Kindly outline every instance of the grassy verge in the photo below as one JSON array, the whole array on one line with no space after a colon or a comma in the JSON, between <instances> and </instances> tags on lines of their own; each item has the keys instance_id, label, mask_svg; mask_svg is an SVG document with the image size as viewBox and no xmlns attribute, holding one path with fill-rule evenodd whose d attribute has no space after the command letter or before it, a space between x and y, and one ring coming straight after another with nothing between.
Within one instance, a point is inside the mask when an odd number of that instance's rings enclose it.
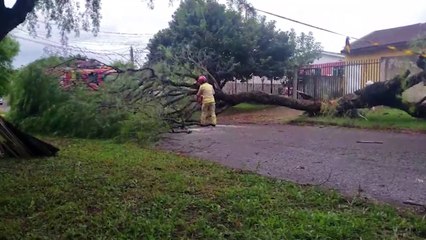
<instances>
[{"instance_id":1,"label":"grassy verge","mask_svg":"<svg viewBox=\"0 0 426 240\"><path fill-rule=\"evenodd\" d=\"M56 239L60 238L75 239L188 239L387 239L421 239L426 237L426 219L407 213L402 215L389 206L368 204L357 200L348 201L333 192L326 192L313 187L303 187L282 181L269 179L252 174L235 171L205 162L139 148L133 145L122 145L102 141L76 140L56 140L55 143L63 148L57 158L26 160L0 160L0 239Z\"/></svg>"},{"instance_id":2,"label":"grassy verge","mask_svg":"<svg viewBox=\"0 0 426 240\"><path fill-rule=\"evenodd\" d=\"M383 108L377 108L375 111L367 110L363 111L363 113L367 119L359 118L354 119L348 118L339 118L327 116L313 117L309 117L303 116L292 122L298 124L310 124L331 125L349 127L353 127L371 129L405 130L422 132L426 132L426 121L421 119L417 119L412 117L406 113L402 111L397 109Z\"/></svg>"},{"instance_id":3,"label":"grassy verge","mask_svg":"<svg viewBox=\"0 0 426 240\"><path fill-rule=\"evenodd\" d=\"M228 114L247 113L254 112L263 110L268 109L273 107L275 106L258 104L244 103L242 103L234 106L233 106L225 111L223 114Z\"/></svg>"}]
</instances>

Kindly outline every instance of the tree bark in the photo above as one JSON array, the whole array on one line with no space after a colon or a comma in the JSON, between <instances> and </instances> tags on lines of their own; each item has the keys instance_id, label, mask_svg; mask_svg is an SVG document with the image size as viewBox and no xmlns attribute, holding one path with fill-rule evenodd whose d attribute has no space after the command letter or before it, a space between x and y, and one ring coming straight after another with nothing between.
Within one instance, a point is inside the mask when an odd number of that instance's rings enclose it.
<instances>
[{"instance_id":1,"label":"tree bark","mask_svg":"<svg viewBox=\"0 0 426 240\"><path fill-rule=\"evenodd\" d=\"M321 109L321 102L317 102L313 101L299 99L299 100L286 97L278 95L273 95L258 91L253 92L247 92L236 94L226 94L222 92L217 92L215 96L216 100L224 102L229 105L236 105L240 103L256 103L263 104L284 106L295 109L309 112L315 114L319 113Z\"/></svg>"},{"instance_id":2,"label":"tree bark","mask_svg":"<svg viewBox=\"0 0 426 240\"><path fill-rule=\"evenodd\" d=\"M290 98L277 95L273 95L262 92L248 92L236 94L226 94L218 90L215 97L218 101L222 101L231 106L241 103L254 103L283 106L299 110L305 111L311 115L316 115L320 114L321 110L333 108L336 116L342 116L354 109L363 108L367 108L381 105L402 110L414 117L426 119L426 97L421 101L417 103L409 103L403 100L402 95L404 91L417 84L426 81L426 72L424 71L409 77L409 71L405 74L383 82L377 82L355 92L355 93L346 95L336 101L324 102Z\"/></svg>"},{"instance_id":3,"label":"tree bark","mask_svg":"<svg viewBox=\"0 0 426 240\"><path fill-rule=\"evenodd\" d=\"M4 39L7 35L12 30L25 21L27 14L31 12L34 8L37 0L17 0L12 8L7 8L4 4L3 0L0 3L0 41Z\"/></svg>"},{"instance_id":4,"label":"tree bark","mask_svg":"<svg viewBox=\"0 0 426 240\"><path fill-rule=\"evenodd\" d=\"M17 158L29 158L48 157L55 156L59 150L59 149L52 145L23 132L18 129L10 123L0 116L0 153L2 157Z\"/></svg>"},{"instance_id":5,"label":"tree bark","mask_svg":"<svg viewBox=\"0 0 426 240\"><path fill-rule=\"evenodd\" d=\"M406 90L417 84L425 81L426 77L426 72L424 71L412 76L408 77L410 71L408 71L403 75L394 77L393 79L382 82L377 82L355 92L355 93L346 95L338 100L336 108L336 115L341 116L353 109L363 108L377 106L381 105L402 110L414 117L426 119L426 103L424 103L424 99L417 103L409 103L403 100L402 93Z\"/></svg>"}]
</instances>

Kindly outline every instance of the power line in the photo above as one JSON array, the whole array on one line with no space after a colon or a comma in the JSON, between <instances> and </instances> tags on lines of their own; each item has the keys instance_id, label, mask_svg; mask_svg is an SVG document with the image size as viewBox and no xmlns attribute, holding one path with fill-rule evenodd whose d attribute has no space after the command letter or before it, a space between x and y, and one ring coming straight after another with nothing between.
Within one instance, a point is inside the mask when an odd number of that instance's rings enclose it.
<instances>
[{"instance_id":1,"label":"power line","mask_svg":"<svg viewBox=\"0 0 426 240\"><path fill-rule=\"evenodd\" d=\"M97 33L109 34L120 35L137 36L153 36L156 34L154 33L136 33L122 32L106 31L98 31ZM49 24L48 22L40 20L37 20L40 22L45 24ZM56 25L58 24L52 23Z\"/></svg>"},{"instance_id":2,"label":"power line","mask_svg":"<svg viewBox=\"0 0 426 240\"><path fill-rule=\"evenodd\" d=\"M97 44L95 45L99 46L99 44L106 44L117 45L126 46L126 44L119 44L111 42L99 42L81 41L69 41L75 44L85 44L83 45L90 44ZM63 44L52 41L49 39L39 36L34 36L29 32L19 28L16 29L20 30L22 33L26 34L26 36L38 38L50 43L55 44L63 45ZM120 51L129 48L120 47L122 48L117 49L99 50L97 51L109 51L107 52L116 51Z\"/></svg>"},{"instance_id":3,"label":"power line","mask_svg":"<svg viewBox=\"0 0 426 240\"><path fill-rule=\"evenodd\" d=\"M156 34L154 33L133 33L119 32L103 31L99 31L99 33L108 34L120 35L137 36L153 36Z\"/></svg>"},{"instance_id":4,"label":"power line","mask_svg":"<svg viewBox=\"0 0 426 240\"><path fill-rule=\"evenodd\" d=\"M59 43L48 40L47 39L43 41L37 40L15 35L11 35L15 38L35 43L50 47L57 49L61 49L67 51L73 51L83 55L87 57L87 54L91 54L96 56L98 58L105 60L105 59L112 62L112 61L117 60L112 58L113 57L119 58L124 60L125 61L129 61L129 57L126 50L126 53L113 52L106 50L104 51L108 51L108 53L102 52L98 52L83 48L82 48L75 46L64 46ZM145 49L135 49L135 53L141 54L148 53L149 53L149 51ZM135 58L135 62L139 64L140 66L140 64Z\"/></svg>"},{"instance_id":5,"label":"power line","mask_svg":"<svg viewBox=\"0 0 426 240\"><path fill-rule=\"evenodd\" d=\"M323 31L327 32L341 36L347 37L347 35L340 33L324 28L316 26L293 19L280 15L266 11L255 8L254 9L254 10L270 15L287 20L293 22L303 25L313 28ZM358 40L358 38L348 36L352 39Z\"/></svg>"},{"instance_id":6,"label":"power line","mask_svg":"<svg viewBox=\"0 0 426 240\"><path fill-rule=\"evenodd\" d=\"M277 14L262 10L255 8L254 9L254 10L283 19L303 25L316 29L330 33L341 36L343 36L347 37L347 41L346 46L348 53L350 53L350 44L348 43L349 39L353 39L359 41L367 42L373 46L377 46L382 45L380 42L361 39L353 37L337 32L324 28L303 22L290 18ZM426 54L409 49L410 50L405 50L404 53L409 55L414 54L418 54L423 56L426 57ZM386 47L391 50L396 51L404 51L400 49L399 49L395 46L391 44L390 44L386 46Z\"/></svg>"},{"instance_id":7,"label":"power line","mask_svg":"<svg viewBox=\"0 0 426 240\"><path fill-rule=\"evenodd\" d=\"M139 41L127 41L119 43L102 41L102 42L98 41L94 39L96 41L78 41L78 39L74 40L68 42L70 43L83 45L85 46L89 45L94 45L98 46L107 44L111 46L113 45L116 46L127 46L116 49L98 50L95 51L102 52L121 52L125 50L126 50L127 53L128 46L132 45L135 46L140 46L144 48L145 48L148 43ZM35 36L33 35L29 32L23 29L19 28L16 29L18 30L30 37L33 37L41 39L52 44L58 45L63 45L63 44L55 42L52 41L48 39L37 35ZM88 49L86 49L88 48L78 47L86 51L92 51ZM77 48L73 46L67 45L72 48Z\"/></svg>"},{"instance_id":8,"label":"power line","mask_svg":"<svg viewBox=\"0 0 426 240\"><path fill-rule=\"evenodd\" d=\"M37 36L34 37L41 39L46 42L38 41L35 42L37 43L44 44L48 43L55 46L56 47L66 48L71 49L75 49L87 51L94 53L93 50L87 49L87 48L70 45L64 45L60 43L52 41L43 37ZM118 49L114 49L100 50L96 50L98 54L99 53L104 52L104 51L108 53L116 53L117 51L121 51L128 48L120 48ZM15 36L24 40L29 40L27 41L34 40L15 35ZM26 34L30 37L33 37L29 35L30 33L18 28L18 30L19 30Z\"/></svg>"},{"instance_id":9,"label":"power line","mask_svg":"<svg viewBox=\"0 0 426 240\"><path fill-rule=\"evenodd\" d=\"M85 52L97 55L101 55L106 56L116 55L121 56L122 54L114 52L107 52L109 53L103 52L98 52L83 48L82 48L75 46L63 46L59 44L61 43L52 42L54 41L45 42L38 40L28 38L20 36L15 35L11 35L15 38L31 42L39 44L46 46L63 49L70 50L79 51L84 53Z\"/></svg>"},{"instance_id":10,"label":"power line","mask_svg":"<svg viewBox=\"0 0 426 240\"><path fill-rule=\"evenodd\" d=\"M69 41L75 44L94 45L98 45L96 46L103 45L107 45L120 46L124 46L119 49L124 49L124 48L128 49L130 45L145 46L149 43L137 41L131 41L117 42L99 41L95 40L91 41L90 40L86 41L85 40L81 41L77 40L72 40L74 41Z\"/></svg>"}]
</instances>

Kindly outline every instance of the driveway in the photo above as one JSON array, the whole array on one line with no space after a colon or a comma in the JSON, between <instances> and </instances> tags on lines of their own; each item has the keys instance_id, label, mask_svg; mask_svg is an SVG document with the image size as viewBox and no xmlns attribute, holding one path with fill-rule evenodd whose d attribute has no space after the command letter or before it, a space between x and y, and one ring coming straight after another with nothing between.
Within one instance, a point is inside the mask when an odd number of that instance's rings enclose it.
<instances>
[{"instance_id":1,"label":"driveway","mask_svg":"<svg viewBox=\"0 0 426 240\"><path fill-rule=\"evenodd\" d=\"M160 148L219 163L229 167L253 171L263 175L304 184L316 184L333 188L345 194L353 195L361 193L367 197L394 203L401 203L406 200L426 205L426 134L407 134L332 127L321 127L278 125L222 125L215 128L194 128L191 134L170 134L159 144Z\"/></svg>"}]
</instances>

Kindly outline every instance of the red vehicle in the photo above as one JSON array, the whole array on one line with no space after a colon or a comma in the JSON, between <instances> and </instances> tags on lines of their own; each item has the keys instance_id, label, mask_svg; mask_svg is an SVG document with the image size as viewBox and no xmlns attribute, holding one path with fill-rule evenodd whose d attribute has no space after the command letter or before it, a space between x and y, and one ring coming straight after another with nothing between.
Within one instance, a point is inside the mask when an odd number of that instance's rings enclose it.
<instances>
[{"instance_id":1,"label":"red vehicle","mask_svg":"<svg viewBox=\"0 0 426 240\"><path fill-rule=\"evenodd\" d=\"M69 61L53 68L55 72L59 71L60 79L60 86L66 90L79 83L83 83L87 85L91 90L97 90L103 84L105 77L111 74L119 72L115 68L106 65L96 60L91 59L89 60L73 59L75 62ZM64 67L60 65L67 65Z\"/></svg>"}]
</instances>

